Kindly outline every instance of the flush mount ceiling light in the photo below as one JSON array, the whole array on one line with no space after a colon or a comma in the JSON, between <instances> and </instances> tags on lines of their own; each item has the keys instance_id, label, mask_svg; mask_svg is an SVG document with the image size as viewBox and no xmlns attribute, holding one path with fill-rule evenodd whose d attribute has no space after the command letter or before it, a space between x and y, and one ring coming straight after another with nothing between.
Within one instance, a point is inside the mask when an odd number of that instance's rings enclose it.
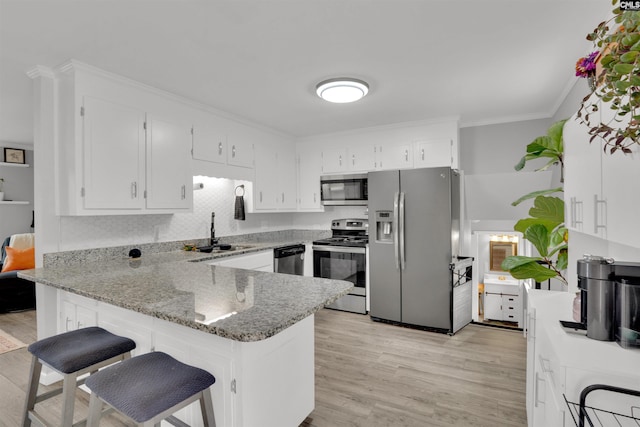
<instances>
[{"instance_id":1,"label":"flush mount ceiling light","mask_svg":"<svg viewBox=\"0 0 640 427\"><path fill-rule=\"evenodd\" d=\"M327 101L335 103L348 103L356 101L367 95L369 87L367 83L363 81L351 78L334 78L320 82L316 87L316 91L319 97Z\"/></svg>"}]
</instances>

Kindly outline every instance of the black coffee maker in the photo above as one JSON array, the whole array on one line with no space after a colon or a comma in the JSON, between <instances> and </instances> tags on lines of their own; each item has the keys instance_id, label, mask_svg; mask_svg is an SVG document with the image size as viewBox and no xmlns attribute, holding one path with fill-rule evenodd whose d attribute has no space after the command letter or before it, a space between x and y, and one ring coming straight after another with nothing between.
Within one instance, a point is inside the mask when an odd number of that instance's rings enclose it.
<instances>
[{"instance_id":1,"label":"black coffee maker","mask_svg":"<svg viewBox=\"0 0 640 427\"><path fill-rule=\"evenodd\" d=\"M604 341L611 341L615 340L623 347L640 347L640 263L617 262L612 259L599 256L585 255L577 264L578 286L581 293L581 323L586 326L588 338Z\"/></svg>"}]
</instances>

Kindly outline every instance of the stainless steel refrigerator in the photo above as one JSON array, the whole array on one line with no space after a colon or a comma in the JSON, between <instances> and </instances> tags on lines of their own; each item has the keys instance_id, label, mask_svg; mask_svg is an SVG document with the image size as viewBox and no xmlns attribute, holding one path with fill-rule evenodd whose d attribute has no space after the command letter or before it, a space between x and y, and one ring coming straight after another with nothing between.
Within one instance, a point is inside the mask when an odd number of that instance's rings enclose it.
<instances>
[{"instance_id":1,"label":"stainless steel refrigerator","mask_svg":"<svg viewBox=\"0 0 640 427\"><path fill-rule=\"evenodd\" d=\"M376 320L385 320L440 330L444 332L453 332L453 289L451 264L457 260L458 253L460 222L460 178L458 172L449 168L427 168L419 169L372 172L368 174L369 201L370 289L370 315Z\"/></svg>"}]
</instances>

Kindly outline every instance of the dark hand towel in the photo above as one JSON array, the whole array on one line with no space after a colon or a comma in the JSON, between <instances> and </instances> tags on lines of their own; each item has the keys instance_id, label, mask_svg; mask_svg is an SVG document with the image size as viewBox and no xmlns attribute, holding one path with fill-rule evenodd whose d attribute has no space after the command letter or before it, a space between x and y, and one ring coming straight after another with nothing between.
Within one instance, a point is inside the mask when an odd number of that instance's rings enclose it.
<instances>
[{"instance_id":1,"label":"dark hand towel","mask_svg":"<svg viewBox=\"0 0 640 427\"><path fill-rule=\"evenodd\" d=\"M236 196L235 199L234 215L234 219L239 220L245 220L245 209L243 196Z\"/></svg>"}]
</instances>

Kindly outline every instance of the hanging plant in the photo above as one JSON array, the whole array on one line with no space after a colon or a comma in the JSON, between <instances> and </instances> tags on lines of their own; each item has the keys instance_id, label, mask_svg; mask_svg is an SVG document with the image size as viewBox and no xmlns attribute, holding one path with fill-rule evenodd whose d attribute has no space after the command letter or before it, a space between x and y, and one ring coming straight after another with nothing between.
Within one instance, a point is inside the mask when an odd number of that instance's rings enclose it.
<instances>
[{"instance_id":1,"label":"hanging plant","mask_svg":"<svg viewBox=\"0 0 640 427\"><path fill-rule=\"evenodd\" d=\"M625 153L630 153L632 144L640 144L640 11L619 9L619 0L613 0L614 9L612 18L599 24L586 38L600 50L599 63L601 67L595 73L595 91L584 98L576 118L588 126L592 141L598 137L603 138L605 152L613 153L619 150ZM613 118L605 123L597 113L603 108L610 108L614 113Z\"/></svg>"}]
</instances>

